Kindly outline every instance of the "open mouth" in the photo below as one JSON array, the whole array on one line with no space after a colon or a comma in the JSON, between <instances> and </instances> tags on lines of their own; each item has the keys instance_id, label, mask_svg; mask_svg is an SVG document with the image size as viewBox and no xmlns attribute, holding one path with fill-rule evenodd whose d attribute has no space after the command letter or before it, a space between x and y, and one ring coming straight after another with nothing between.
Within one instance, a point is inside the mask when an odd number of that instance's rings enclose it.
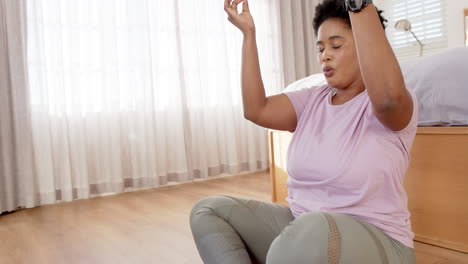
<instances>
[{"instance_id":1,"label":"open mouth","mask_svg":"<svg viewBox=\"0 0 468 264\"><path fill-rule=\"evenodd\" d=\"M328 78L333 76L335 72L335 71L336 70L331 67L325 67L324 69L323 67L323 72L325 76L326 77Z\"/></svg>"}]
</instances>

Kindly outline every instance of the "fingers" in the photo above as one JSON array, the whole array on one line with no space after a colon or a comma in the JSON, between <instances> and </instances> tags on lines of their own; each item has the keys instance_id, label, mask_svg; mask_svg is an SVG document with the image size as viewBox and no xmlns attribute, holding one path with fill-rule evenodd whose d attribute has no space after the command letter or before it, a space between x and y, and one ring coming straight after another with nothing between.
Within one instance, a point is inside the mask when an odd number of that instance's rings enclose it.
<instances>
[{"instance_id":1,"label":"fingers","mask_svg":"<svg viewBox=\"0 0 468 264\"><path fill-rule=\"evenodd\" d=\"M237 5L241 2L245 0L233 0L235 1L229 0L225 0L224 3L224 9L229 15L238 14L237 9ZM243 11L245 7L245 4L244 3L243 8L244 6Z\"/></svg>"},{"instance_id":2,"label":"fingers","mask_svg":"<svg viewBox=\"0 0 468 264\"><path fill-rule=\"evenodd\" d=\"M244 0L234 0L232 4L232 8L237 12L237 5Z\"/></svg>"},{"instance_id":3,"label":"fingers","mask_svg":"<svg viewBox=\"0 0 468 264\"><path fill-rule=\"evenodd\" d=\"M248 1L249 0L244 0L243 3L243 12L250 12Z\"/></svg>"},{"instance_id":4,"label":"fingers","mask_svg":"<svg viewBox=\"0 0 468 264\"><path fill-rule=\"evenodd\" d=\"M224 10L228 13L229 17L235 15L233 14L238 14L236 9L235 11L234 9L233 9L230 2L233 0L225 0L224 5Z\"/></svg>"}]
</instances>

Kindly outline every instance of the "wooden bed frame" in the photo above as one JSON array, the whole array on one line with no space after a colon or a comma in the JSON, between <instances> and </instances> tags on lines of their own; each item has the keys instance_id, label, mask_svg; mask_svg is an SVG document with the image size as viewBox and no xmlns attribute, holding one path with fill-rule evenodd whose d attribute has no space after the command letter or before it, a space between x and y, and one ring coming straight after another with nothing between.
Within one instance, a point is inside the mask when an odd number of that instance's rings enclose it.
<instances>
[{"instance_id":1,"label":"wooden bed frame","mask_svg":"<svg viewBox=\"0 0 468 264\"><path fill-rule=\"evenodd\" d=\"M414 240L463 252L468 254L468 127L419 127L411 152L411 162L405 180L405 188L408 195L408 206L411 214L412 228L415 235ZM272 186L272 201L287 205L285 199L287 195L286 182L287 178L286 167L286 154L288 146L293 134L288 132L269 130L270 154L270 171Z\"/></svg>"}]
</instances>

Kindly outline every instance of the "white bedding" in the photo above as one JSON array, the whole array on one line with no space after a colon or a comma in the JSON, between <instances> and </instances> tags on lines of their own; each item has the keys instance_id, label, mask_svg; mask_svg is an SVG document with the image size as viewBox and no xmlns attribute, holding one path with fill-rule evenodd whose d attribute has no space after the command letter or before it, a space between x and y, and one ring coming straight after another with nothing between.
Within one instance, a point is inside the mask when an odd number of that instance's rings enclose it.
<instances>
[{"instance_id":1,"label":"white bedding","mask_svg":"<svg viewBox=\"0 0 468 264\"><path fill-rule=\"evenodd\" d=\"M419 102L419 115L418 126L464 126L468 125L468 47L461 48L451 49L435 55L420 58L402 63L401 67L407 86L415 92ZM304 88L325 85L326 81L322 73L315 74L299 80L289 85L284 91L298 90Z\"/></svg>"}]
</instances>

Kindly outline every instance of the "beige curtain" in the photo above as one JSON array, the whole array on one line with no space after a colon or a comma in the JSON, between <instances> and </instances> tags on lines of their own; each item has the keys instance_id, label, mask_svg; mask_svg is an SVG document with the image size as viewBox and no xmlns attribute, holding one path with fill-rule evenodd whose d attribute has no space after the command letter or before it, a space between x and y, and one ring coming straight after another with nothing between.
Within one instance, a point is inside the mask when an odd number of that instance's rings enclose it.
<instances>
[{"instance_id":1,"label":"beige curtain","mask_svg":"<svg viewBox=\"0 0 468 264\"><path fill-rule=\"evenodd\" d=\"M0 0L0 212L56 202L90 197L108 192L118 192L164 185L172 181L184 181L227 173L267 168L268 155L266 132L243 119L239 87L241 36L226 20L222 10L222 1L195 2L147 1L150 6L133 5L125 7L114 2L91 1L92 12L87 12L80 1L67 2L63 5L56 5L49 1L33 1L27 6L25 0ZM316 59L315 40L312 25L316 1L294 0L259 0L252 2L259 34L258 41L262 71L268 94L275 94L295 80L320 72ZM155 19L139 15L141 10L165 11ZM117 19L144 27L127 30L126 24L113 25ZM26 57L26 37L31 45ZM116 13L120 17L105 17ZM83 27L68 27L82 23ZM197 17L191 17L196 8ZM115 10L106 13L99 10ZM149 16L153 12L142 12ZM91 41L84 41L88 35Z\"/></svg>"},{"instance_id":2,"label":"beige curtain","mask_svg":"<svg viewBox=\"0 0 468 264\"><path fill-rule=\"evenodd\" d=\"M36 198L33 194L35 188L34 167L30 121L29 96L26 74L27 70L25 60L26 62L25 38L26 34L25 27L25 3L21 0L0 0L0 213L13 210L21 205L33 203Z\"/></svg>"},{"instance_id":3,"label":"beige curtain","mask_svg":"<svg viewBox=\"0 0 468 264\"><path fill-rule=\"evenodd\" d=\"M295 81L302 78L321 72L320 66L316 60L316 46L315 48L316 39L313 28L313 21L316 5L321 1L317 0L281 0L280 3L281 30L282 34L282 44L285 87Z\"/></svg>"},{"instance_id":4,"label":"beige curtain","mask_svg":"<svg viewBox=\"0 0 468 264\"><path fill-rule=\"evenodd\" d=\"M227 21L222 1L155 0L135 1L119 0L100 1L24 0L0 0L0 212L15 210L19 207L29 207L145 188L154 188L172 183L190 181L220 175L267 169L269 164L267 133L264 129L244 119L240 86L242 34ZM284 86L281 66L279 0L255 0L252 4L259 32L257 37L261 59L262 74L268 94L278 94Z\"/></svg>"}]
</instances>

